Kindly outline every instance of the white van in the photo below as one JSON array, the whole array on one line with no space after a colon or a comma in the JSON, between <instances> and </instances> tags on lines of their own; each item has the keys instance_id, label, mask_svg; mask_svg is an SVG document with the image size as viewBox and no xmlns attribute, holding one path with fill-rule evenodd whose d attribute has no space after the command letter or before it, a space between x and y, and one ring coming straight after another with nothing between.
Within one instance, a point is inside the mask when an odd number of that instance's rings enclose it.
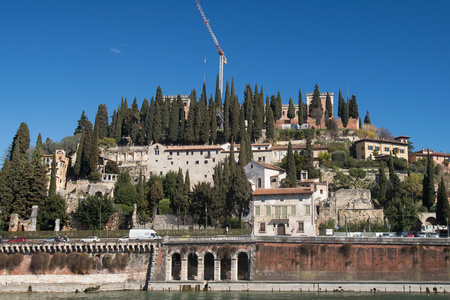
<instances>
[{"instance_id":1,"label":"white van","mask_svg":"<svg viewBox=\"0 0 450 300\"><path fill-rule=\"evenodd\" d=\"M154 230L148 229L131 229L129 232L129 240L132 241L144 241L155 240L160 239L160 237Z\"/></svg>"}]
</instances>

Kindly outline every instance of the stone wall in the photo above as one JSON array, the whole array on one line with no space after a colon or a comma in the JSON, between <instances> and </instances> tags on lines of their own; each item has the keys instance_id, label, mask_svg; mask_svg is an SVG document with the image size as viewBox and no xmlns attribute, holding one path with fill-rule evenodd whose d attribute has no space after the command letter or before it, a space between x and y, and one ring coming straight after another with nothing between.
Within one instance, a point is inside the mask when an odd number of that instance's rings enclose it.
<instances>
[{"instance_id":1,"label":"stone wall","mask_svg":"<svg viewBox=\"0 0 450 300\"><path fill-rule=\"evenodd\" d=\"M320 280L343 281L409 281L413 282L424 281L450 281L450 276L448 272L449 264L448 260L449 252L448 247L442 246L420 245L416 244L408 245L377 245L343 244L269 243L256 243L256 252L254 280L298 281L307 280L322 281Z\"/></svg>"}]
</instances>

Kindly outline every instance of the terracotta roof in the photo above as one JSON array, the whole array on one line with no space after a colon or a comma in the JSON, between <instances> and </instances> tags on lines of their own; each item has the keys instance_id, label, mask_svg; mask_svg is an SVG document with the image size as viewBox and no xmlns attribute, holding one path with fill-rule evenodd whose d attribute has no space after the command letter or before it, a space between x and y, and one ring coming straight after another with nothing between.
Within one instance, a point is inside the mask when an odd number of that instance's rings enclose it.
<instances>
[{"instance_id":1,"label":"terracotta roof","mask_svg":"<svg viewBox=\"0 0 450 300\"><path fill-rule=\"evenodd\" d=\"M365 138L355 141L355 144L362 142L374 142L379 143L394 144L407 146L410 144L408 143L404 143L393 140L387 140L371 138Z\"/></svg>"},{"instance_id":2,"label":"terracotta roof","mask_svg":"<svg viewBox=\"0 0 450 300\"><path fill-rule=\"evenodd\" d=\"M261 162L253 161L251 162L253 162L260 165L265 168L274 170L281 171L285 172L285 169L275 166L271 164Z\"/></svg>"},{"instance_id":3,"label":"terracotta roof","mask_svg":"<svg viewBox=\"0 0 450 300\"><path fill-rule=\"evenodd\" d=\"M222 151L222 148L218 146L209 146L201 145L195 146L197 145L194 145L190 146L172 146L168 147L164 150L165 152L170 151L185 151L190 150L188 151L195 150L217 150Z\"/></svg>"},{"instance_id":4,"label":"terracotta roof","mask_svg":"<svg viewBox=\"0 0 450 300\"><path fill-rule=\"evenodd\" d=\"M281 150L288 149L288 145L278 145L271 148L274 150ZM313 145L313 150L324 149L324 150L328 150L328 147L319 145ZM293 150L298 149L306 149L306 145L292 145Z\"/></svg>"},{"instance_id":5,"label":"terracotta roof","mask_svg":"<svg viewBox=\"0 0 450 300\"><path fill-rule=\"evenodd\" d=\"M434 153L429 153L429 156L432 157L450 157L450 154L437 152L432 152ZM421 157L427 157L428 155L428 154L417 152L412 155L415 155Z\"/></svg>"},{"instance_id":6,"label":"terracotta roof","mask_svg":"<svg viewBox=\"0 0 450 300\"><path fill-rule=\"evenodd\" d=\"M312 189L304 188L277 188L273 189L257 189L251 194L255 196L262 195L276 195L297 194L310 194L314 193L310 190Z\"/></svg>"}]
</instances>

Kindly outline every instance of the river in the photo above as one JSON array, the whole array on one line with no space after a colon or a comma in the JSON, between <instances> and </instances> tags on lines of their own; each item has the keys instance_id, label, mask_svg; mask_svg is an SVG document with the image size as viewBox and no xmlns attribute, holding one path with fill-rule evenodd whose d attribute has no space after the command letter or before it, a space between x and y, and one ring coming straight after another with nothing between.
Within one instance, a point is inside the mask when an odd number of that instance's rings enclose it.
<instances>
[{"instance_id":1,"label":"river","mask_svg":"<svg viewBox=\"0 0 450 300\"><path fill-rule=\"evenodd\" d=\"M0 299L5 300L9 300L18 299L22 300L61 299L74 299L85 300L104 299L108 300L119 299L146 300L157 300L161 299L166 300L228 300L280 300L302 299L309 300L332 299L349 299L382 300L401 300L440 299L448 299L449 295L444 293L438 294L431 293L429 294L424 293L420 294L414 293L352 293L354 292L344 293L337 292L319 293L289 292L157 292L135 291L117 291L113 292L79 293L36 293L4 294L0 293Z\"/></svg>"}]
</instances>

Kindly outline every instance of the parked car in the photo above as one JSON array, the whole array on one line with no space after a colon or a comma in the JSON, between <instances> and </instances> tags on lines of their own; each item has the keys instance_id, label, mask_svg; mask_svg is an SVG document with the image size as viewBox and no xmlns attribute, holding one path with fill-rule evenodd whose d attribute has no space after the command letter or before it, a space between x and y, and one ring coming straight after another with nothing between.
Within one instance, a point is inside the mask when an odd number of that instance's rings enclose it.
<instances>
[{"instance_id":1,"label":"parked car","mask_svg":"<svg viewBox=\"0 0 450 300\"><path fill-rule=\"evenodd\" d=\"M428 236L430 238L439 238L439 234L437 233L429 233Z\"/></svg>"},{"instance_id":2,"label":"parked car","mask_svg":"<svg viewBox=\"0 0 450 300\"><path fill-rule=\"evenodd\" d=\"M53 237L50 237L44 240L44 243L54 243L59 242L61 241L60 237L56 236L51 236Z\"/></svg>"},{"instance_id":3,"label":"parked car","mask_svg":"<svg viewBox=\"0 0 450 300\"><path fill-rule=\"evenodd\" d=\"M406 236L407 237L414 237L414 234L412 232L408 232Z\"/></svg>"},{"instance_id":4,"label":"parked car","mask_svg":"<svg viewBox=\"0 0 450 300\"><path fill-rule=\"evenodd\" d=\"M117 242L129 242L130 241L129 236L125 236L121 238L119 238Z\"/></svg>"},{"instance_id":5,"label":"parked car","mask_svg":"<svg viewBox=\"0 0 450 300\"><path fill-rule=\"evenodd\" d=\"M19 237L15 236L15 237L8 240L8 242L15 243L22 243L26 242L26 239L22 237Z\"/></svg>"},{"instance_id":6,"label":"parked car","mask_svg":"<svg viewBox=\"0 0 450 300\"><path fill-rule=\"evenodd\" d=\"M426 237L426 234L423 232L417 232L413 235L416 237Z\"/></svg>"},{"instance_id":7,"label":"parked car","mask_svg":"<svg viewBox=\"0 0 450 300\"><path fill-rule=\"evenodd\" d=\"M100 238L99 238L96 236L89 236L89 237L81 239L80 238L80 242L88 243L95 242L100 242Z\"/></svg>"}]
</instances>

